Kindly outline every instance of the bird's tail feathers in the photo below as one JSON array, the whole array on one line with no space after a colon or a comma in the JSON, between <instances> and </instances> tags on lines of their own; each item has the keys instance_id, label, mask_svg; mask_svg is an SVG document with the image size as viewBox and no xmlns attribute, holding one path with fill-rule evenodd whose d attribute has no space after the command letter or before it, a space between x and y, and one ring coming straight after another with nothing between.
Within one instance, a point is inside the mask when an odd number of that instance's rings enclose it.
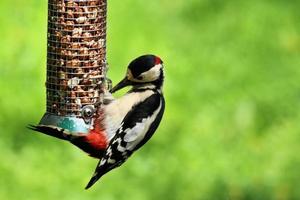
<instances>
[{"instance_id":1,"label":"bird's tail feathers","mask_svg":"<svg viewBox=\"0 0 300 200\"><path fill-rule=\"evenodd\" d=\"M90 188L92 186L98 181L100 177L96 176L98 175L96 173L90 180L86 186L85 188L86 190Z\"/></svg>"},{"instance_id":2,"label":"bird's tail feathers","mask_svg":"<svg viewBox=\"0 0 300 200\"><path fill-rule=\"evenodd\" d=\"M120 166L124 161L124 160L117 162L113 164L108 163L107 164L106 159L104 156L99 162L96 168L93 176L90 180L85 189L88 189L94 184L105 174L115 168Z\"/></svg>"},{"instance_id":3,"label":"bird's tail feathers","mask_svg":"<svg viewBox=\"0 0 300 200\"><path fill-rule=\"evenodd\" d=\"M96 168L93 176L88 183L85 188L86 190L88 189L96 183L106 172L107 171L100 170L98 169L102 166L100 164L101 160L100 159L99 163Z\"/></svg>"}]
</instances>

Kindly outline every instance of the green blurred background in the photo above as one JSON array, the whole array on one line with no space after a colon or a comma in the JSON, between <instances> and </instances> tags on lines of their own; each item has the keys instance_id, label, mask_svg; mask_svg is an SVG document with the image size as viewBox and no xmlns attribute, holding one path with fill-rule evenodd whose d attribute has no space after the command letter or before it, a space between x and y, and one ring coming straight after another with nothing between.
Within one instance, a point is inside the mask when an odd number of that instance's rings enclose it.
<instances>
[{"instance_id":1,"label":"green blurred background","mask_svg":"<svg viewBox=\"0 0 300 200\"><path fill-rule=\"evenodd\" d=\"M44 200L57 199L70 200L93 199L117 200L185 199L198 200L249 199L262 200L273 199L277 200L300 199L300 24L300 1L288 0L255 0L249 1L227 0L156 0L152 1L136 0L108 1L109 6L108 41L108 58L110 66L109 75L115 83L123 77L128 62L139 55L146 53L154 53L161 56L165 63L166 79L164 90L167 105L165 116L159 129L149 143L120 168L108 174L89 191L83 189L93 173L97 160L92 159L68 143L29 131L24 127L29 123L38 123L45 110L45 93L47 4L47 0L0 0L0 7L0 199Z\"/></svg>"}]
</instances>

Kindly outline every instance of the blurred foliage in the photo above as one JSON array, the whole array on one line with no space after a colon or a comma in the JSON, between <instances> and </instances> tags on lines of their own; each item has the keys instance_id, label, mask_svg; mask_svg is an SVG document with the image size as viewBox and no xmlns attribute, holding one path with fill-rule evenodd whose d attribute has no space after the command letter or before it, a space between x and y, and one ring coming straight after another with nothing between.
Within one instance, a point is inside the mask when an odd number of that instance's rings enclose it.
<instances>
[{"instance_id":1,"label":"blurred foliage","mask_svg":"<svg viewBox=\"0 0 300 200\"><path fill-rule=\"evenodd\" d=\"M69 144L25 129L27 123L37 123L45 111L45 80L47 5L47 0L15 0L7 1L1 0L0 5L0 139L0 199L44 200L57 199L69 200L86 199L124 200L129 199L148 200L152 199L235 200L277 200L300 199L300 133L300 11L300 1L288 0L259 0L247 1L231 0L227 1L215 0L167 0L153 1L135 0L109 1L108 44L109 75L115 83L123 77L128 62L137 56L148 52L160 55L165 62L166 74L165 93L167 106L163 122L153 139L120 168L108 174L89 191L82 190L91 176L97 162Z\"/></svg>"}]
</instances>

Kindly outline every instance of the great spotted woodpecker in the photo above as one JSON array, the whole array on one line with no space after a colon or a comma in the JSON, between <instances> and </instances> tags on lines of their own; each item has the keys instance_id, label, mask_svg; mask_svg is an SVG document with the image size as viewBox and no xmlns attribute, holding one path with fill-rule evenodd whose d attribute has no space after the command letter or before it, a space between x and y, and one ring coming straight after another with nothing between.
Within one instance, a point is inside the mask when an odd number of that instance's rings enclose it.
<instances>
[{"instance_id":1,"label":"great spotted woodpecker","mask_svg":"<svg viewBox=\"0 0 300 200\"><path fill-rule=\"evenodd\" d=\"M131 90L121 98L115 100L107 106L106 112L109 113L110 118L106 118L108 124L110 123L114 125L112 130L106 130L113 132L109 134L112 136L103 156L100 160L96 168L93 176L85 188L89 188L105 174L111 170L123 164L132 153L144 145L151 137L156 130L163 116L165 105L162 89L164 79L163 64L162 60L158 57L153 55L145 55L135 59L129 64L125 78L110 91L114 92L126 86L132 86Z\"/></svg>"},{"instance_id":2,"label":"great spotted woodpecker","mask_svg":"<svg viewBox=\"0 0 300 200\"><path fill-rule=\"evenodd\" d=\"M94 121L95 125L87 135L83 134L72 135L65 130L57 127L41 126L30 126L31 129L62 139L69 141L93 157L100 159L93 176L86 187L86 189L90 188L93 184L105 174L111 170L123 164L131 154L145 144L151 137L156 130L163 116L165 105L162 89L164 79L163 62L159 57L152 55L144 55L135 59L129 64L125 78L114 87L111 91L111 94L127 86L133 86L124 96L116 99L112 99L108 104L101 106L97 112L97 116Z\"/></svg>"}]
</instances>

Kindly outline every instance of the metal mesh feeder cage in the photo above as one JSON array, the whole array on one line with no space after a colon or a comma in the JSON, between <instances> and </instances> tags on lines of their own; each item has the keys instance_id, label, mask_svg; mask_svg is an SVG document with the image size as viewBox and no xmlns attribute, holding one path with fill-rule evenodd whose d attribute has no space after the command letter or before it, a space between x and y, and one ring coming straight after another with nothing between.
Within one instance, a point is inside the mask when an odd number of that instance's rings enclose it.
<instances>
[{"instance_id":1,"label":"metal mesh feeder cage","mask_svg":"<svg viewBox=\"0 0 300 200\"><path fill-rule=\"evenodd\" d=\"M47 43L48 47L47 52L47 78L46 82L47 98L47 107L46 112L40 122L40 125L51 125L66 129L75 133L86 133L92 125L92 118L95 114L95 110L101 103L105 88L106 72L107 67L106 60L106 22L107 4L106 0L48 0L48 38Z\"/></svg>"}]
</instances>

